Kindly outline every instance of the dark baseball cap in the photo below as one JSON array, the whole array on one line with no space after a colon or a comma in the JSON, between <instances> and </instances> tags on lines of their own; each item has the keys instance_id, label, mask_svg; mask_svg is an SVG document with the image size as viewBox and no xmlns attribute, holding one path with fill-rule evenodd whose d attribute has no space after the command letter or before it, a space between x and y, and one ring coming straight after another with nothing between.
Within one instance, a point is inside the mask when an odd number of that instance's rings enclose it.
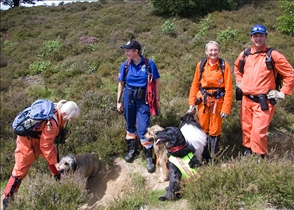
<instances>
[{"instance_id":1,"label":"dark baseball cap","mask_svg":"<svg viewBox=\"0 0 294 210\"><path fill-rule=\"evenodd\" d=\"M141 45L135 40L130 40L129 42L124 45L121 46L122 49L138 49L140 52L141 48Z\"/></svg>"},{"instance_id":2,"label":"dark baseball cap","mask_svg":"<svg viewBox=\"0 0 294 210\"><path fill-rule=\"evenodd\" d=\"M256 33L267 34L266 27L262 25L258 24L256 25L254 25L251 29L250 35L252 35Z\"/></svg>"}]
</instances>

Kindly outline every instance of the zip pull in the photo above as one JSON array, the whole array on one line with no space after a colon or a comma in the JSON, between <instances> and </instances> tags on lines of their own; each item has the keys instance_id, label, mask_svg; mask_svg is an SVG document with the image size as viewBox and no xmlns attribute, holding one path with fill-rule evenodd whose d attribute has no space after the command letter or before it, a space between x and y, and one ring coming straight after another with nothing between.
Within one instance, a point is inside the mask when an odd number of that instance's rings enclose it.
<instances>
[{"instance_id":1,"label":"zip pull","mask_svg":"<svg viewBox=\"0 0 294 210\"><path fill-rule=\"evenodd\" d=\"M47 130L50 131L52 127L51 122L49 120L46 125L47 126Z\"/></svg>"}]
</instances>

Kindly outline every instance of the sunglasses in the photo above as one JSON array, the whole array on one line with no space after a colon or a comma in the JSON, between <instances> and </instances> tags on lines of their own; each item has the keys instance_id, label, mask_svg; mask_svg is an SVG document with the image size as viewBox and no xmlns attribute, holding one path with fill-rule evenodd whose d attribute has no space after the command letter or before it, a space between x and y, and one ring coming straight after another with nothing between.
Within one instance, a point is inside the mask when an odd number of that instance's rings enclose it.
<instances>
[{"instance_id":1,"label":"sunglasses","mask_svg":"<svg viewBox=\"0 0 294 210\"><path fill-rule=\"evenodd\" d=\"M264 28L260 27L254 27L252 30L252 32L259 31L266 32L266 30Z\"/></svg>"}]
</instances>

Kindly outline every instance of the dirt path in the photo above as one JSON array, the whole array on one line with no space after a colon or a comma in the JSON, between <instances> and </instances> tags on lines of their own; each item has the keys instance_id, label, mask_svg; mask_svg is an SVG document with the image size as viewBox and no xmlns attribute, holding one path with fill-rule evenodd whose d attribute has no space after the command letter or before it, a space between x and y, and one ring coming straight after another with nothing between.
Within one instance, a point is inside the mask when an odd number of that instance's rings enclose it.
<instances>
[{"instance_id":1,"label":"dirt path","mask_svg":"<svg viewBox=\"0 0 294 210\"><path fill-rule=\"evenodd\" d=\"M125 192L129 190L129 186L131 183L131 174L137 173L145 178L148 185L147 187L152 190L159 190L164 189L168 186L168 182L160 183L157 182L157 175L159 172L159 170L152 174L148 173L146 168L141 158L137 158L133 163L128 163L122 159L119 158L114 160L114 164L110 171L102 175L101 174L94 177L90 177L88 180L88 185L89 193L92 193L93 195L88 204L84 205L81 209L85 210L100 209L106 208L108 203L116 197L121 195Z\"/></svg>"}]
</instances>

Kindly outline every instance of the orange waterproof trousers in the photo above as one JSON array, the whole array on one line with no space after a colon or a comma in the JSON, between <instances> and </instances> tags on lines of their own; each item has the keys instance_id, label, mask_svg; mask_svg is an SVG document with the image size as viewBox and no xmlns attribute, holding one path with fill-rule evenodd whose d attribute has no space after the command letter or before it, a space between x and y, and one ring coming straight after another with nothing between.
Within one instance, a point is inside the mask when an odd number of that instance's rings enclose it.
<instances>
[{"instance_id":1,"label":"orange waterproof trousers","mask_svg":"<svg viewBox=\"0 0 294 210\"><path fill-rule=\"evenodd\" d=\"M222 130L222 119L220 115L221 109L222 111L223 102L223 98L217 100L213 97L208 97L208 102L205 107L203 102L198 105L198 114L199 122L203 129L205 133L209 134L211 136L218 136L221 134ZM217 103L216 104L216 105L213 104ZM211 100L211 105L210 103Z\"/></svg>"},{"instance_id":2,"label":"orange waterproof trousers","mask_svg":"<svg viewBox=\"0 0 294 210\"><path fill-rule=\"evenodd\" d=\"M269 108L268 110L261 110L261 107L259 103L253 101L247 97L243 96L241 104L241 112L240 110L241 115L242 137L243 142L242 143L243 147L251 148L252 152L259 154L266 154L268 149L267 145L267 136L266 134L269 128L272 119L274 114L274 105L271 105L267 99L267 103Z\"/></svg>"}]
</instances>

